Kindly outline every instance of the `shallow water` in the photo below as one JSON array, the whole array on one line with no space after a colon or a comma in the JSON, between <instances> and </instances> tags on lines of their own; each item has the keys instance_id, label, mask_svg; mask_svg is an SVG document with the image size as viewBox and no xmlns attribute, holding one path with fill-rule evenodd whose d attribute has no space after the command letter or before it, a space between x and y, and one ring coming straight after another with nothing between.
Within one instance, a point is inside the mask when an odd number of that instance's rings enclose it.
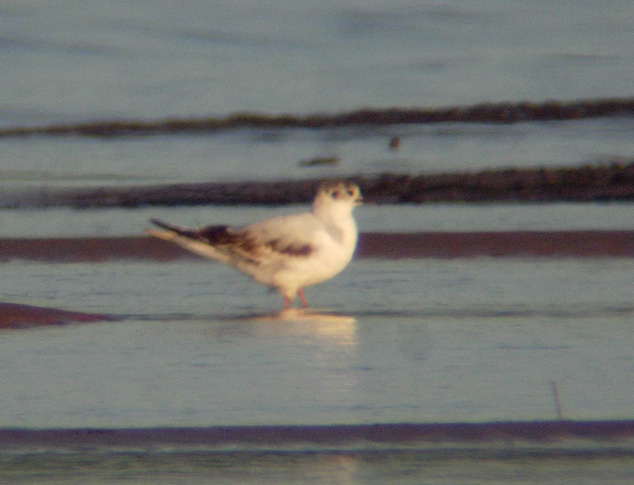
<instances>
[{"instance_id":1,"label":"shallow water","mask_svg":"<svg viewBox=\"0 0 634 485\"><path fill-rule=\"evenodd\" d=\"M483 101L568 99L631 95L633 73L631 6L627 0L612 1L608 10L595 2L562 1L557 3L486 0L423 2L409 0L393 3L328 2L324 3L274 1L254 9L250 3L188 1L149 10L144 2L108 3L98 2L42 4L17 1L2 2L0 24L3 34L2 81L5 88L0 96L4 124L22 124L91 119L148 118L242 111L287 112L319 112L373 106L451 105L478 103Z\"/></svg>"},{"instance_id":2,"label":"shallow water","mask_svg":"<svg viewBox=\"0 0 634 485\"><path fill-rule=\"evenodd\" d=\"M266 452L247 453L241 452L214 454L196 452L170 453L61 454L34 454L12 459L0 459L0 477L13 483L182 483L284 483L399 484L422 483L455 484L558 483L562 484L597 483L631 484L633 459L631 454L610 453L591 456L587 453L482 451L475 450L439 452L409 450L405 451L291 452L286 453Z\"/></svg>"},{"instance_id":3,"label":"shallow water","mask_svg":"<svg viewBox=\"0 0 634 485\"><path fill-rule=\"evenodd\" d=\"M141 2L106 5L101 2L63 3L47 6L6 1L1 7L0 78L5 89L0 94L0 126L45 125L70 121L161 119L246 112L304 114L356 110L366 107L454 106L489 102L591 99L631 95L634 31L631 26L629 1L612 1L609 9L592 2L525 3L504 1L434 2L403 1L396 4L328 3L317 5L279 0L253 10L247 3L221 2L208 3L191 0L175 7L165 6L148 11ZM71 186L315 177L391 171L415 173L506 167L547 166L631 160L634 156L631 140L632 119L618 117L581 121L484 125L461 124L329 130L246 130L205 136L187 135L113 139L88 139L44 137L1 140L0 190ZM302 160L336 156L341 160L336 166L300 167ZM393 134L402 137L401 149L395 153L387 148Z\"/></svg>"},{"instance_id":4,"label":"shallow water","mask_svg":"<svg viewBox=\"0 0 634 485\"><path fill-rule=\"evenodd\" d=\"M553 386L555 382L563 418L577 420L630 418L634 370L631 291L634 265L628 260L480 259L458 260L357 260L332 282L306 290L313 305L353 319L266 320L279 310L280 299L222 265L188 260L171 263L43 264L14 262L3 265L0 293L10 300L119 315L122 321L0 332L0 385L3 389L0 428L84 428L205 427L210 426L406 422L463 422L558 419ZM210 481L221 483L532 483L546 481L550 483L629 483L632 478L632 445L622 441L590 442L459 444L429 443L423 447L397 443L388 448L347 442L335 448L306 445L252 447L238 446L225 450L191 448L186 431L181 446L86 447L83 451L32 447L0 453L0 479L15 483L162 483Z\"/></svg>"},{"instance_id":5,"label":"shallow water","mask_svg":"<svg viewBox=\"0 0 634 485\"><path fill-rule=\"evenodd\" d=\"M12 191L37 188L44 196L47 190L64 187L163 184L183 182L294 179L343 176L389 172L418 174L457 171L475 171L491 168L550 166L555 167L593 163L630 162L634 157L631 138L634 121L627 118L613 119L495 125L461 125L403 126L330 130L251 130L211 135L180 135L100 140L81 138L41 138L2 140L3 152L0 168L0 188L5 190L5 200ZM317 157L337 157L339 163L310 167L302 167L302 162ZM401 136L401 148L396 152L388 150L389 139L395 135Z\"/></svg>"},{"instance_id":6,"label":"shallow water","mask_svg":"<svg viewBox=\"0 0 634 485\"><path fill-rule=\"evenodd\" d=\"M4 390L0 426L57 427L198 426L242 424L303 424L547 419L556 417L550 383L557 382L565 416L572 419L624 418L630 416L633 384L631 305L632 269L630 261L559 261L478 259L466 260L355 261L347 271L328 284L307 290L307 296L314 306L352 317L356 321L302 320L261 321L253 316L275 314L282 300L220 265L188 261L168 264L134 263L100 265L11 263L4 266L1 293L11 301L114 314L125 317L119 322L4 332L0 337L0 382Z\"/></svg>"}]
</instances>

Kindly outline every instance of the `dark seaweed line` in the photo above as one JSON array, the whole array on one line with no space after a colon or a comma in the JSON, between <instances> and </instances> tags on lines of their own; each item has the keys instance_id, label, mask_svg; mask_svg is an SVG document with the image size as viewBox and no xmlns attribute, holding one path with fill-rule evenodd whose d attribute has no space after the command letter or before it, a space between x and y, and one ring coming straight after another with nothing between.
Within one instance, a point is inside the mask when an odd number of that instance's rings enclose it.
<instances>
[{"instance_id":1,"label":"dark seaweed line","mask_svg":"<svg viewBox=\"0 0 634 485\"><path fill-rule=\"evenodd\" d=\"M368 108L344 113L299 115L286 114L280 115L240 112L223 117L183 118L168 118L152 121L113 120L42 126L25 126L0 128L0 137L15 137L39 135L54 136L76 136L109 137L157 135L187 133L208 133L253 128L307 128L318 129L357 126L381 126L405 124L454 123L511 123L535 121L570 120L616 116L634 116L634 98L607 98L605 99L566 101L550 100L541 103L521 102L484 103L475 105L438 108Z\"/></svg>"},{"instance_id":2,"label":"dark seaweed line","mask_svg":"<svg viewBox=\"0 0 634 485\"><path fill-rule=\"evenodd\" d=\"M358 183L366 199L371 202L385 204L416 204L434 202L547 202L634 201L634 164L613 163L609 165L586 165L564 168L546 168L508 169L420 175L389 173L373 176L354 176L348 178ZM309 203L322 179L280 181L208 182L163 185L112 187L25 191L0 202L0 208L9 209L56 207L93 208L163 206L230 205L275 205Z\"/></svg>"}]
</instances>

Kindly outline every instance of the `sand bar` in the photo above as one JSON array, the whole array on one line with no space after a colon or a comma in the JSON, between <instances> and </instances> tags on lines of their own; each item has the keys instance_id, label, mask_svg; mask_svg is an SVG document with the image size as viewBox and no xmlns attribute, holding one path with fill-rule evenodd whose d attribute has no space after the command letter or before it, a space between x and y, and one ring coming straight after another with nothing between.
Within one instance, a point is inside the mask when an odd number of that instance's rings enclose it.
<instances>
[{"instance_id":1,"label":"sand bar","mask_svg":"<svg viewBox=\"0 0 634 485\"><path fill-rule=\"evenodd\" d=\"M75 322L78 323L86 323L102 321L113 321L117 319L113 316L85 313L33 306L28 305L0 302L0 329L15 328L23 328L32 326L55 325L62 325Z\"/></svg>"},{"instance_id":2,"label":"sand bar","mask_svg":"<svg viewBox=\"0 0 634 485\"><path fill-rule=\"evenodd\" d=\"M634 231L582 230L576 231L436 232L406 233L361 233L356 257L390 259L415 258L513 257L628 258L634 257ZM154 238L142 236L126 237L35 238L20 238L0 239L0 261L25 260L62 263L71 262L104 262L121 259L168 261L184 258L199 258L174 245Z\"/></svg>"}]
</instances>

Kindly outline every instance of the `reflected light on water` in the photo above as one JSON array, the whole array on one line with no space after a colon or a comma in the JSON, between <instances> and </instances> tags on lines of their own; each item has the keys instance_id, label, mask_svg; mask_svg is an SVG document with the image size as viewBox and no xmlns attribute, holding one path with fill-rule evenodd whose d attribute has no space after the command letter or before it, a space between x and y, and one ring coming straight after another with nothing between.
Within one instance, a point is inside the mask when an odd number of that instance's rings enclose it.
<instances>
[{"instance_id":1,"label":"reflected light on water","mask_svg":"<svg viewBox=\"0 0 634 485\"><path fill-rule=\"evenodd\" d=\"M256 334L262 336L268 336L272 335L281 336L306 337L324 343L346 346L354 346L358 345L357 336L357 323L353 317L322 313L304 313L293 309L292 313L285 312L271 316L253 318L252 330ZM267 325L260 324L267 321Z\"/></svg>"}]
</instances>

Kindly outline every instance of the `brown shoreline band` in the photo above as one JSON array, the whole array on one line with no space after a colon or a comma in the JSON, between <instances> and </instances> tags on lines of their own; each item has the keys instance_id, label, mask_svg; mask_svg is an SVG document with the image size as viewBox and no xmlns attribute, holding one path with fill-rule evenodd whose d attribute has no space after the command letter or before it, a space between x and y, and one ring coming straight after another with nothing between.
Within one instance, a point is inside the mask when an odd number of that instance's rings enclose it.
<instances>
[{"instance_id":1,"label":"brown shoreline band","mask_svg":"<svg viewBox=\"0 0 634 485\"><path fill-rule=\"evenodd\" d=\"M240 112L221 117L179 118L174 117L151 121L114 120L38 126L20 126L0 128L0 138L32 136L36 135L57 136L121 137L178 134L183 133L215 133L225 131L244 129L291 129L296 128L323 129L356 126L384 126L404 124L457 123L512 123L536 121L571 120L615 116L634 116L634 98L605 98L597 99L566 101L551 100L538 103L523 101L519 102L485 103L467 106L457 106L434 108L410 107L368 108L348 112L328 114L316 113L305 115L284 114L280 115Z\"/></svg>"},{"instance_id":2,"label":"brown shoreline band","mask_svg":"<svg viewBox=\"0 0 634 485\"><path fill-rule=\"evenodd\" d=\"M422 232L418 233L361 233L356 257L388 259L417 258L521 257L582 258L634 258L634 231L610 231L589 230L581 231ZM0 239L0 262L16 260L28 260L63 263L78 262L105 262L115 260L152 260L160 262L171 261L183 258L200 258L175 245L155 238L140 236L125 237L32 238Z\"/></svg>"},{"instance_id":3,"label":"brown shoreline band","mask_svg":"<svg viewBox=\"0 0 634 485\"><path fill-rule=\"evenodd\" d=\"M232 426L189 428L70 429L0 429L0 445L4 450L19 449L25 450L49 448L75 450L98 449L102 447L128 448L151 451L162 446L175 447L198 447L210 449L234 449L239 446L256 447L260 446L297 449L297 445L339 447L354 446L358 449L389 446L426 446L445 443L464 444L500 443L507 447L518 442L544 444L550 446L561 441L579 440L595 442L600 441L626 448L631 451L634 434L634 420L579 421L560 420L556 421L521 421L466 423L433 423L423 424L411 423L342 425Z\"/></svg>"}]
</instances>

